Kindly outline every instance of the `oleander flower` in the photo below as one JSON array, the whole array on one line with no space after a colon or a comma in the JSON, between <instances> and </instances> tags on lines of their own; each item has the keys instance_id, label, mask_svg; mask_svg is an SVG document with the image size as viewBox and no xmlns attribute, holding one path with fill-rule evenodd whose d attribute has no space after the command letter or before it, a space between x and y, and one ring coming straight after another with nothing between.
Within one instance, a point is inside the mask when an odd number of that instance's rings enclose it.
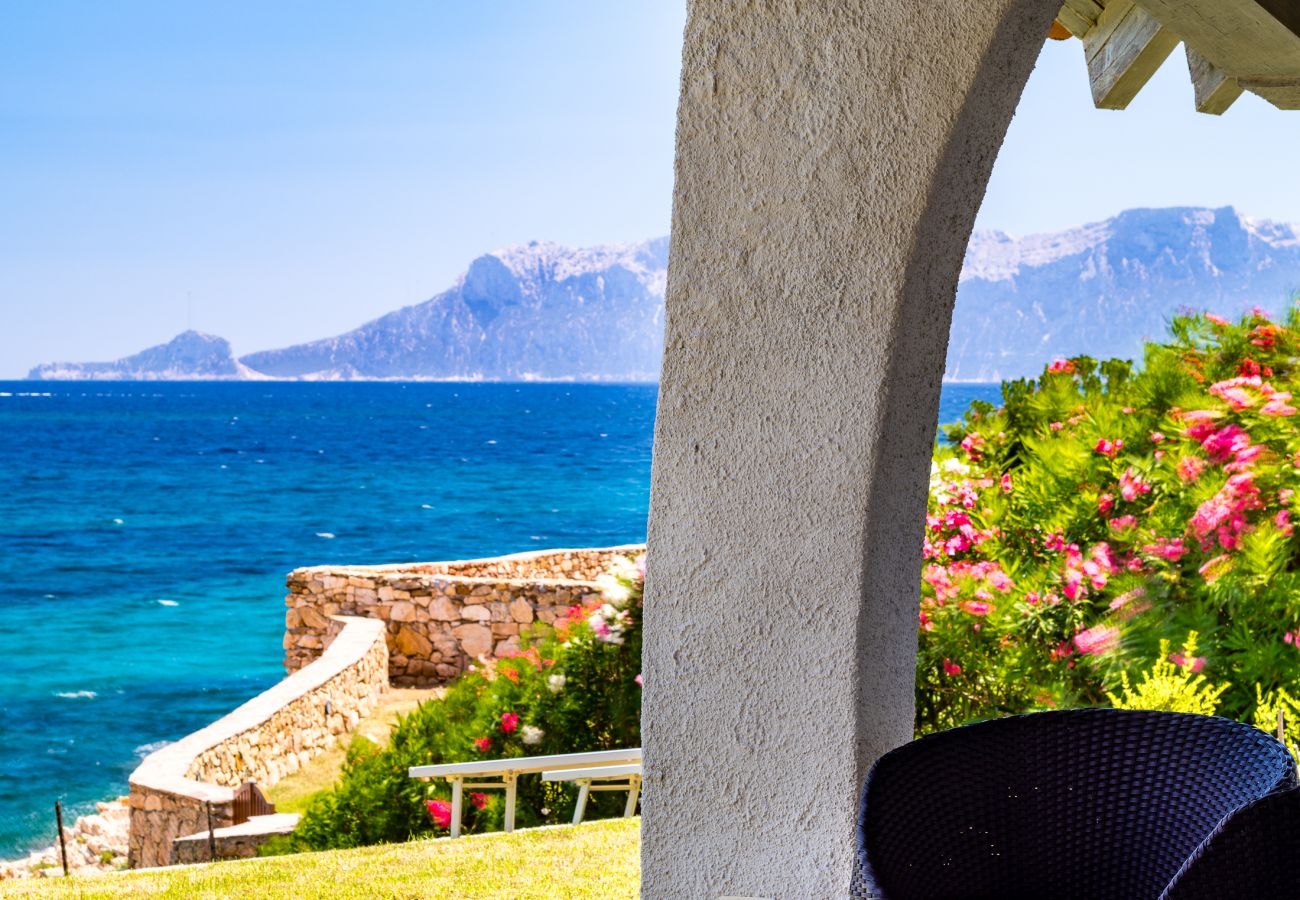
<instances>
[{"instance_id":1,"label":"oleander flower","mask_svg":"<svg viewBox=\"0 0 1300 900\"><path fill-rule=\"evenodd\" d=\"M530 725L524 725L521 730L521 739L523 744L532 746L540 743L544 736L544 731L540 728Z\"/></svg>"},{"instance_id":2,"label":"oleander flower","mask_svg":"<svg viewBox=\"0 0 1300 900\"><path fill-rule=\"evenodd\" d=\"M566 682L566 676L562 673L551 674L547 679L547 686L551 693L559 693L564 689Z\"/></svg>"},{"instance_id":3,"label":"oleander flower","mask_svg":"<svg viewBox=\"0 0 1300 900\"><path fill-rule=\"evenodd\" d=\"M508 734L518 730L520 718L516 713L510 712L506 712L501 715L501 728L502 732Z\"/></svg>"},{"instance_id":4,"label":"oleander flower","mask_svg":"<svg viewBox=\"0 0 1300 900\"><path fill-rule=\"evenodd\" d=\"M432 799L426 801L425 805L436 827L445 829L449 829L451 825L452 815L452 808L450 803L445 801Z\"/></svg>"}]
</instances>

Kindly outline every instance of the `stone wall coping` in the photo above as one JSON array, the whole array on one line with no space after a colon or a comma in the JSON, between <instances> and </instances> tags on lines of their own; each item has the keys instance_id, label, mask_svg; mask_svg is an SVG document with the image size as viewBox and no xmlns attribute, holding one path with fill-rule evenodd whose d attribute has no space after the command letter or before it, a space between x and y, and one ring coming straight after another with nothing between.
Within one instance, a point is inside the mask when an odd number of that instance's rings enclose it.
<instances>
[{"instance_id":1,"label":"stone wall coping","mask_svg":"<svg viewBox=\"0 0 1300 900\"><path fill-rule=\"evenodd\" d=\"M594 582L577 579L534 577L519 575L511 577L471 575L456 575L453 570L457 567L477 566L501 563L525 563L536 559L574 554L627 553L644 552L646 544L628 544L608 547L555 549L528 551L500 556L462 560L431 562L414 562L358 566L354 565L321 565L294 569L290 576L313 573L330 574L354 574L360 576L388 575L479 583L562 584L593 584ZM436 567L448 571L420 571L420 569Z\"/></svg>"},{"instance_id":2,"label":"stone wall coping","mask_svg":"<svg viewBox=\"0 0 1300 900\"><path fill-rule=\"evenodd\" d=\"M300 819L300 813L276 813L251 817L242 824L213 829L212 835L214 839L255 836L275 834L287 834L293 831ZM207 841L209 834L207 829L193 834L177 837L175 842L192 841Z\"/></svg>"},{"instance_id":3,"label":"stone wall coping","mask_svg":"<svg viewBox=\"0 0 1300 900\"><path fill-rule=\"evenodd\" d=\"M129 777L132 786L180 795L214 803L231 802L235 789L206 783L187 777L189 769L200 754L243 733L256 729L293 701L317 689L364 657L377 640L385 640L385 622L376 619L356 617L333 616L343 627L318 659L287 677L218 720L147 756Z\"/></svg>"}]
</instances>

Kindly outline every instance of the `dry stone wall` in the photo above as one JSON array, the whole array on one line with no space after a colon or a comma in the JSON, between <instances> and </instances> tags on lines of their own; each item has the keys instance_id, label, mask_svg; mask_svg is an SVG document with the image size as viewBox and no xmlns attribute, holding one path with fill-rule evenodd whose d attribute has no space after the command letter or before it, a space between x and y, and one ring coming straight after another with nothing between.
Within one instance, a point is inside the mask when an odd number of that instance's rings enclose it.
<instances>
[{"instance_id":1,"label":"dry stone wall","mask_svg":"<svg viewBox=\"0 0 1300 900\"><path fill-rule=\"evenodd\" d=\"M369 618L339 618L322 622L321 641L324 651L313 665L307 666L212 724L148 756L130 777L130 825L129 862L132 867L167 865L173 861L173 844L178 838L208 829L206 804L210 803L214 828L232 826L234 788L249 779L266 788L329 747L371 711L389 682L387 645L383 623Z\"/></svg>"},{"instance_id":2,"label":"dry stone wall","mask_svg":"<svg viewBox=\"0 0 1300 900\"><path fill-rule=\"evenodd\" d=\"M341 615L371 618L383 621L389 649L389 673L393 685L430 686L450 682L479 656L500 656L518 648L521 632L535 623L551 624L570 606L593 598L601 592L595 579L609 570L615 557L629 558L644 551L642 544L599 549L553 550L466 561L355 567L320 566L294 570L289 576L284 644L286 670L293 673L316 659L325 643L330 616Z\"/></svg>"}]
</instances>

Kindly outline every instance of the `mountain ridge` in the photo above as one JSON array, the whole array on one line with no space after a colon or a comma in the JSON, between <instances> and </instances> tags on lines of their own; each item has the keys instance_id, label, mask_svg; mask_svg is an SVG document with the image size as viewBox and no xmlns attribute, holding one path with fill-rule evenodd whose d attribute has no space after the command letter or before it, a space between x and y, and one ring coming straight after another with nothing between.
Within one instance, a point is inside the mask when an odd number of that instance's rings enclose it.
<instances>
[{"instance_id":1,"label":"mountain ridge","mask_svg":"<svg viewBox=\"0 0 1300 900\"><path fill-rule=\"evenodd\" d=\"M189 331L173 341L111 363L54 363L33 368L30 378L258 378L310 380L569 381L656 381L662 352L668 238L647 241L574 248L543 240L507 246L476 258L448 290L369 321L341 335L236 357L222 339ZM1137 357L1143 338L1160 338L1169 317L1181 307L1197 306L1230 315L1255 305L1278 310L1300 287L1300 226L1242 215L1231 208L1129 209L1105 220L1058 231L1016 237L996 230L974 232L964 258L949 342L945 380L990 381L1036 374L1054 356Z\"/></svg>"}]
</instances>

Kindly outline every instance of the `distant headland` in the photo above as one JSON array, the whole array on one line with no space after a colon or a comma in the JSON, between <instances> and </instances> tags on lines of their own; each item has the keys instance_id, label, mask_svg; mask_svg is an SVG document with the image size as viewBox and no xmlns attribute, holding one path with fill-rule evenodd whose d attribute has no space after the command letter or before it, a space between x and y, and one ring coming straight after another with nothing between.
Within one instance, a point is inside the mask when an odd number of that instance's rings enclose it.
<instances>
[{"instance_id":1,"label":"distant headland","mask_svg":"<svg viewBox=\"0 0 1300 900\"><path fill-rule=\"evenodd\" d=\"M339 336L238 357L225 339L189 331L169 342L109 363L43 363L27 376L37 380L314 380L655 382L662 354L668 238L642 242L578 249L537 241L493 251L474 260L454 286L424 302L399 309ZM986 382L1035 374L1051 358L1078 355L1136 358L1143 338L1163 335L1166 322L1179 308L1191 304L1230 315L1252 306L1279 309L1300 290L1300 231L1295 226L1246 217L1230 208L1131 209L1107 220L1055 233L1018 238L999 232L975 232L965 257L949 343L946 378L955 381Z\"/></svg>"}]
</instances>

